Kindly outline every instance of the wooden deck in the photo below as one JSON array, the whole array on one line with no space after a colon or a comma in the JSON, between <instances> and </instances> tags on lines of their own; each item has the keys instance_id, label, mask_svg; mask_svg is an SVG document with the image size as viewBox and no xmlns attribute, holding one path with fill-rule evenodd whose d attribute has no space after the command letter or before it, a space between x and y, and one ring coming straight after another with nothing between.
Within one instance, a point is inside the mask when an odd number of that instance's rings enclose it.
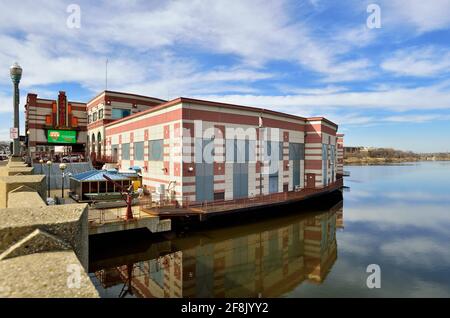
<instances>
[{"instance_id":1,"label":"wooden deck","mask_svg":"<svg viewBox=\"0 0 450 318\"><path fill-rule=\"evenodd\" d=\"M343 179L338 179L337 181L325 187L309 189L303 189L299 191L293 191L266 195L249 198L234 200L206 202L202 204L197 203L187 206L177 207L174 205L167 205L159 206L152 203L143 202L140 207L141 212L147 213L151 215L167 218L194 216L199 216L201 220L204 216L208 216L220 214L226 214L236 212L242 212L255 209L288 204L297 202L318 196L327 194L339 189L343 186Z\"/></svg>"}]
</instances>

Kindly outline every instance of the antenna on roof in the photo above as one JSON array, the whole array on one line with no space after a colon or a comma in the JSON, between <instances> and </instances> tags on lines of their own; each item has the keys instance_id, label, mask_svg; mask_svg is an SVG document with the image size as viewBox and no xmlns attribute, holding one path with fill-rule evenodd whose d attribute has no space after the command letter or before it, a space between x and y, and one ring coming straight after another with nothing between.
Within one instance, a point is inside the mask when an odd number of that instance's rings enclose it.
<instances>
[{"instance_id":1,"label":"antenna on roof","mask_svg":"<svg viewBox=\"0 0 450 318\"><path fill-rule=\"evenodd\" d=\"M105 76L105 90L109 89L108 88L108 57L106 60Z\"/></svg>"}]
</instances>

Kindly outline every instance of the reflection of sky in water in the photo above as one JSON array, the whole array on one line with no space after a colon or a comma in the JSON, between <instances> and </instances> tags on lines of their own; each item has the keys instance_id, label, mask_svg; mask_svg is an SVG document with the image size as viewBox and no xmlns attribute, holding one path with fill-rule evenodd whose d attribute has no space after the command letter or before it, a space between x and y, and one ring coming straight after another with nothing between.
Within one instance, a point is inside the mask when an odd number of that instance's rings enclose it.
<instances>
[{"instance_id":1,"label":"reflection of sky in water","mask_svg":"<svg viewBox=\"0 0 450 318\"><path fill-rule=\"evenodd\" d=\"M391 297L431 297L436 296L450 297L450 169L450 164L429 162L400 166L360 166L346 167L351 173L351 177L346 178L345 184L351 188L349 192L344 192L344 230L337 233L338 251L338 258L325 282L321 285L315 286L307 283L299 285L295 291L285 296L294 297L336 296ZM368 275L365 271L367 265L372 263L379 264L381 268L381 289L368 289L365 284Z\"/></svg>"},{"instance_id":2,"label":"reflection of sky in water","mask_svg":"<svg viewBox=\"0 0 450 318\"><path fill-rule=\"evenodd\" d=\"M135 280L140 281L151 294L157 297L173 297L179 294L185 296L192 292L192 297L254 297L261 292L263 297L426 297L450 297L450 187L450 164L432 162L407 165L346 167L352 175L344 180L350 191L344 191L343 228L337 227L337 217L343 216L340 202L330 210L310 214L306 213L264 220L253 223L189 233L186 237L176 238L158 243L142 242L145 253L132 263L135 268ZM366 284L368 264L378 264L381 268L381 289L367 289ZM104 289L99 288L103 297L118 297L124 283ZM160 255L158 262L177 255L172 261L155 272L155 255ZM175 268L183 271L183 277L173 283ZM170 287L171 293L162 292L166 285ZM115 277L119 271L110 271ZM137 268L138 264L143 271L143 275Z\"/></svg>"}]
</instances>

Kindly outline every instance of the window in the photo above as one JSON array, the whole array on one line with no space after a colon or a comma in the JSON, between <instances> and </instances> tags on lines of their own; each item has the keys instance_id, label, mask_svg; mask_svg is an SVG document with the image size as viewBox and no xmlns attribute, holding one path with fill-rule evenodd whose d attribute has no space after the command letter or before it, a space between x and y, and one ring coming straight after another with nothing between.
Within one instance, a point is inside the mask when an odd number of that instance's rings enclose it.
<instances>
[{"instance_id":1,"label":"window","mask_svg":"<svg viewBox=\"0 0 450 318\"><path fill-rule=\"evenodd\" d=\"M125 143L127 144L122 144L122 160L129 160L130 158L130 147L129 143Z\"/></svg>"},{"instance_id":2,"label":"window","mask_svg":"<svg viewBox=\"0 0 450 318\"><path fill-rule=\"evenodd\" d=\"M114 192L114 183L108 181L106 182L107 188L107 192Z\"/></svg>"},{"instance_id":3,"label":"window","mask_svg":"<svg viewBox=\"0 0 450 318\"><path fill-rule=\"evenodd\" d=\"M195 162L198 163L211 163L213 162L214 152L214 146L213 139L208 138L208 139L199 138L195 138Z\"/></svg>"},{"instance_id":4,"label":"window","mask_svg":"<svg viewBox=\"0 0 450 318\"><path fill-rule=\"evenodd\" d=\"M131 113L132 112L128 109L124 109L114 108L112 109L111 118L114 119L119 119L130 115Z\"/></svg>"},{"instance_id":5,"label":"window","mask_svg":"<svg viewBox=\"0 0 450 318\"><path fill-rule=\"evenodd\" d=\"M272 154L272 151L278 151L278 156L278 160L283 160L283 142L267 141L265 143L265 152L266 160L271 159L277 159L274 157L275 158L271 158ZM273 155L277 155L277 154L274 153ZM278 147L278 149L275 148Z\"/></svg>"},{"instance_id":6,"label":"window","mask_svg":"<svg viewBox=\"0 0 450 318\"><path fill-rule=\"evenodd\" d=\"M98 117L99 119L103 119L104 111L105 110L101 109L98 111Z\"/></svg>"},{"instance_id":7,"label":"window","mask_svg":"<svg viewBox=\"0 0 450 318\"><path fill-rule=\"evenodd\" d=\"M91 123L92 121L92 116L90 113L88 116L88 123Z\"/></svg>"},{"instance_id":8,"label":"window","mask_svg":"<svg viewBox=\"0 0 450 318\"><path fill-rule=\"evenodd\" d=\"M119 145L113 145L111 146L112 152L112 158L114 162L117 162L118 158L118 153Z\"/></svg>"},{"instance_id":9,"label":"window","mask_svg":"<svg viewBox=\"0 0 450 318\"><path fill-rule=\"evenodd\" d=\"M94 112L92 116L92 120L93 122L97 121L97 112Z\"/></svg>"},{"instance_id":10,"label":"window","mask_svg":"<svg viewBox=\"0 0 450 318\"><path fill-rule=\"evenodd\" d=\"M241 163L254 162L256 157L255 151L256 147L256 143L255 140L239 139L226 139L226 161L230 162Z\"/></svg>"},{"instance_id":11,"label":"window","mask_svg":"<svg viewBox=\"0 0 450 318\"><path fill-rule=\"evenodd\" d=\"M290 143L289 146L289 159L292 160L304 160L304 144L300 143Z\"/></svg>"},{"instance_id":12,"label":"window","mask_svg":"<svg viewBox=\"0 0 450 318\"><path fill-rule=\"evenodd\" d=\"M140 160L138 161L144 160L144 142L135 142L134 145L134 160Z\"/></svg>"},{"instance_id":13,"label":"window","mask_svg":"<svg viewBox=\"0 0 450 318\"><path fill-rule=\"evenodd\" d=\"M149 261L149 273L152 280L153 281L162 288L164 287L164 269L162 269L160 263L159 265L159 260L155 259Z\"/></svg>"},{"instance_id":14,"label":"window","mask_svg":"<svg viewBox=\"0 0 450 318\"><path fill-rule=\"evenodd\" d=\"M107 192L106 189L107 189L106 182L105 180L105 182L101 181L100 183L99 181L99 193L103 193Z\"/></svg>"},{"instance_id":15,"label":"window","mask_svg":"<svg viewBox=\"0 0 450 318\"><path fill-rule=\"evenodd\" d=\"M149 161L162 161L163 159L163 139L158 139L160 140L150 140L149 143Z\"/></svg>"}]
</instances>

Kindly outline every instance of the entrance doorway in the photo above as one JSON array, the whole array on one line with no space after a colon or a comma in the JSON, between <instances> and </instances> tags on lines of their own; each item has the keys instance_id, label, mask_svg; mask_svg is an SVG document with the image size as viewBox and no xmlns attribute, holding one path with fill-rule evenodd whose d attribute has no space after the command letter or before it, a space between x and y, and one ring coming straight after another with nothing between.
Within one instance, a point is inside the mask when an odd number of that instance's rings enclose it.
<instances>
[{"instance_id":1,"label":"entrance doorway","mask_svg":"<svg viewBox=\"0 0 450 318\"><path fill-rule=\"evenodd\" d=\"M306 188L315 188L316 178L315 179L316 175L313 173L309 173L305 175L307 176Z\"/></svg>"}]
</instances>

